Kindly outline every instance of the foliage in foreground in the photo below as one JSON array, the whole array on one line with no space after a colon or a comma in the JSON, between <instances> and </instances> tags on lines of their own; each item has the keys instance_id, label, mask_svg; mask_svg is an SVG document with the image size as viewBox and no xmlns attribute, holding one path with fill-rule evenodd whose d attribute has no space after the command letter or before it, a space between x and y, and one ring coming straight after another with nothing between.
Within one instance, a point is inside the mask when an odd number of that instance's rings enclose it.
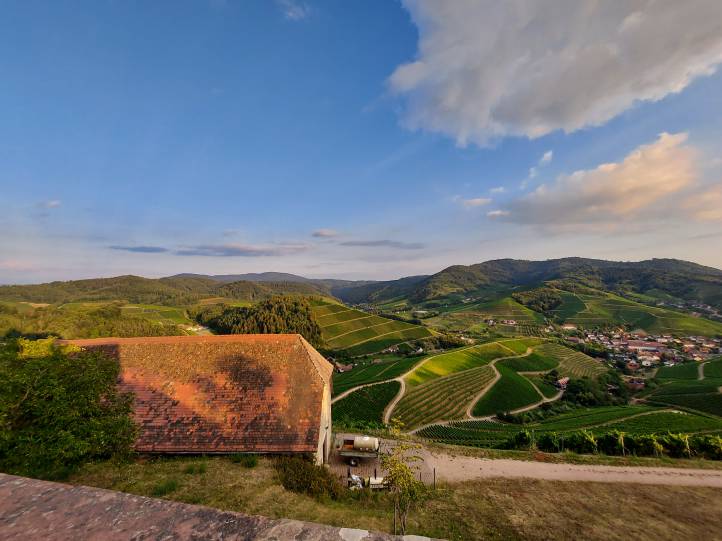
<instances>
[{"instance_id":1,"label":"foliage in foreground","mask_svg":"<svg viewBox=\"0 0 722 541\"><path fill-rule=\"evenodd\" d=\"M305 494L322 501L327 499L338 500L344 496L346 491L336 476L328 469L322 466L318 466L309 460L296 457L280 457L274 461L274 466L279 476L281 483L285 489L298 493Z\"/></svg>"},{"instance_id":2,"label":"foliage in foreground","mask_svg":"<svg viewBox=\"0 0 722 541\"><path fill-rule=\"evenodd\" d=\"M129 453L136 434L136 428L130 417L132 397L117 393L116 382L119 370L118 363L100 353L78 352L64 352L52 345L52 338L38 343L22 340L5 346L0 352L0 379L3 383L0 392L0 471L14 474L47 479L63 479L84 462Z\"/></svg>"}]
</instances>

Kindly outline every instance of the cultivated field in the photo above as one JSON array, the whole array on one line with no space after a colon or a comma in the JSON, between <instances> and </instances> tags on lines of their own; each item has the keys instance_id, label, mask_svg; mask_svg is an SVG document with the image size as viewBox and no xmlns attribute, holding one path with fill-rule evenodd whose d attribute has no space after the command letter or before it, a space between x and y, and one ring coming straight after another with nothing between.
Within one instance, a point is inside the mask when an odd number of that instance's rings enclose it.
<instances>
[{"instance_id":1,"label":"cultivated field","mask_svg":"<svg viewBox=\"0 0 722 541\"><path fill-rule=\"evenodd\" d=\"M700 415L654 408L649 406L610 406L578 410L555 416L543 421L524 425L519 425L488 421L460 421L452 422L447 425L434 425L420 430L417 435L438 442L478 447L498 447L522 430L533 431L536 437L546 433L554 433L560 436L582 430L588 430L593 433L606 433L614 429L633 434L663 434L669 432L693 434L722 430L722 420Z\"/></svg>"},{"instance_id":2,"label":"cultivated field","mask_svg":"<svg viewBox=\"0 0 722 541\"><path fill-rule=\"evenodd\" d=\"M505 365L505 361L501 361L495 365L501 376L491 389L489 389L473 407L473 416L486 416L493 415L499 412L506 412L525 407L540 401L542 397L525 377L519 374L509 367Z\"/></svg>"},{"instance_id":3,"label":"cultivated field","mask_svg":"<svg viewBox=\"0 0 722 541\"><path fill-rule=\"evenodd\" d=\"M517 354L497 341L472 347L464 348L430 358L406 377L406 383L411 386L419 385L435 379L487 364L494 359Z\"/></svg>"},{"instance_id":4,"label":"cultivated field","mask_svg":"<svg viewBox=\"0 0 722 541\"><path fill-rule=\"evenodd\" d=\"M535 352L539 354L553 359L557 359L559 363L557 369L561 375L579 378L587 377L594 378L607 371L606 367L598 361L582 353L558 344L546 343L535 348Z\"/></svg>"},{"instance_id":5,"label":"cultivated field","mask_svg":"<svg viewBox=\"0 0 722 541\"><path fill-rule=\"evenodd\" d=\"M352 355L360 355L378 352L390 346L416 339L428 337L433 333L424 327L403 322L389 319L337 304L319 304L313 307L314 315L321 327L323 339L330 348L336 350L343 350Z\"/></svg>"},{"instance_id":6,"label":"cultivated field","mask_svg":"<svg viewBox=\"0 0 722 541\"><path fill-rule=\"evenodd\" d=\"M362 422L371 423L383 423L383 410L399 392L400 384L397 380L362 388L334 403L332 414L334 422L345 424Z\"/></svg>"},{"instance_id":7,"label":"cultivated field","mask_svg":"<svg viewBox=\"0 0 722 541\"><path fill-rule=\"evenodd\" d=\"M406 393L394 409L392 416L400 419L404 423L406 430L439 420L456 419L464 417L467 408L476 395L494 379L494 370L488 366L474 368L445 377L432 380L426 383L407 389Z\"/></svg>"},{"instance_id":8,"label":"cultivated field","mask_svg":"<svg viewBox=\"0 0 722 541\"><path fill-rule=\"evenodd\" d=\"M358 366L347 372L341 373L335 372L333 378L333 394L337 395L357 386L396 378L411 369L416 363L420 361L421 357L394 357L390 358L381 358L377 360L368 360L362 365Z\"/></svg>"},{"instance_id":9,"label":"cultivated field","mask_svg":"<svg viewBox=\"0 0 722 541\"><path fill-rule=\"evenodd\" d=\"M670 367L663 366L658 369L656 376L659 379L673 379L696 380L698 377L699 372L697 363L693 362L689 362Z\"/></svg>"}]
</instances>

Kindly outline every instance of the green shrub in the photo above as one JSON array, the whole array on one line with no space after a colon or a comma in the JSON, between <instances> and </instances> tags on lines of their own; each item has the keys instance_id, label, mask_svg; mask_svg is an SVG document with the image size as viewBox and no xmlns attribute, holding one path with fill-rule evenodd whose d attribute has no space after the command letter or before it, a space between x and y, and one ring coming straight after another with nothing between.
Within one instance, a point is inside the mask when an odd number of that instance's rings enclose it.
<instances>
[{"instance_id":1,"label":"green shrub","mask_svg":"<svg viewBox=\"0 0 722 541\"><path fill-rule=\"evenodd\" d=\"M505 444L504 448L511 449L529 449L532 445L532 438L531 433L527 430L521 430L513 435Z\"/></svg>"},{"instance_id":2,"label":"green shrub","mask_svg":"<svg viewBox=\"0 0 722 541\"><path fill-rule=\"evenodd\" d=\"M536 444L538 449L545 452L559 452L561 449L560 438L556 432L542 433L537 439Z\"/></svg>"},{"instance_id":3,"label":"green shrub","mask_svg":"<svg viewBox=\"0 0 722 541\"><path fill-rule=\"evenodd\" d=\"M46 341L35 344L23 341L21 355L16 344L11 343L0 350L0 471L32 477L48 479L61 479L73 472L80 464L87 461L129 454L135 439L136 428L130 416L132 396L118 394L116 382L119 374L118 362L98 352L65 353Z\"/></svg>"},{"instance_id":4,"label":"green shrub","mask_svg":"<svg viewBox=\"0 0 722 541\"><path fill-rule=\"evenodd\" d=\"M655 434L643 434L641 435L628 435L625 441L631 452L639 456L660 456L663 451L663 447Z\"/></svg>"},{"instance_id":5,"label":"green shrub","mask_svg":"<svg viewBox=\"0 0 722 541\"><path fill-rule=\"evenodd\" d=\"M241 465L246 468L253 468L257 466L258 462L258 456L254 454L247 454L240 453L231 455L230 459L233 463Z\"/></svg>"},{"instance_id":6,"label":"green shrub","mask_svg":"<svg viewBox=\"0 0 722 541\"><path fill-rule=\"evenodd\" d=\"M598 449L596 437L588 431L583 430L571 434L565 438L565 448L568 450L574 451L578 453L585 454L596 453Z\"/></svg>"},{"instance_id":7,"label":"green shrub","mask_svg":"<svg viewBox=\"0 0 722 541\"><path fill-rule=\"evenodd\" d=\"M722 437L713 435L705 435L701 436L693 436L690 440L690 445L694 453L709 459L718 460L722 460Z\"/></svg>"},{"instance_id":8,"label":"green shrub","mask_svg":"<svg viewBox=\"0 0 722 541\"><path fill-rule=\"evenodd\" d=\"M166 495L175 491L178 489L178 481L175 479L168 479L159 483L154 486L152 492L151 491L152 496L159 497Z\"/></svg>"},{"instance_id":9,"label":"green shrub","mask_svg":"<svg viewBox=\"0 0 722 541\"><path fill-rule=\"evenodd\" d=\"M198 464L189 464L185 467L183 471L187 474L204 474L207 470L207 464L203 462Z\"/></svg>"},{"instance_id":10,"label":"green shrub","mask_svg":"<svg viewBox=\"0 0 722 541\"><path fill-rule=\"evenodd\" d=\"M618 431L613 431L597 436L597 449L601 452L608 455L624 455L627 453L626 442L626 436L624 432Z\"/></svg>"},{"instance_id":11,"label":"green shrub","mask_svg":"<svg viewBox=\"0 0 722 541\"><path fill-rule=\"evenodd\" d=\"M339 480L331 471L324 467L315 465L311 461L294 457L280 457L274 462L274 466L279 475L281 483L287 490L312 496L318 500L330 499L337 500L341 498L345 492Z\"/></svg>"},{"instance_id":12,"label":"green shrub","mask_svg":"<svg viewBox=\"0 0 722 541\"><path fill-rule=\"evenodd\" d=\"M662 437L660 442L665 450L671 457L678 458L690 458L692 455L690 444L690 437L686 434L670 434Z\"/></svg>"}]
</instances>

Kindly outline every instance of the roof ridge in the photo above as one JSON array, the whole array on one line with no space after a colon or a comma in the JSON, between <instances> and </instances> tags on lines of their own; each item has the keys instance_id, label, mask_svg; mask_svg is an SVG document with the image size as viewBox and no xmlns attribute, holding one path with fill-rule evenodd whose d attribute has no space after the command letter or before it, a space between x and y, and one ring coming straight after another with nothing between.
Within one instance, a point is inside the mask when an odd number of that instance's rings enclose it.
<instances>
[{"instance_id":1,"label":"roof ridge","mask_svg":"<svg viewBox=\"0 0 722 541\"><path fill-rule=\"evenodd\" d=\"M314 353L324 361L330 366L330 364L301 334L297 334L302 347L315 369L321 379L322 383L326 384L326 378L324 374L317 358L316 359ZM330 374L328 377L330 384ZM332 373L332 367L331 370Z\"/></svg>"}]
</instances>

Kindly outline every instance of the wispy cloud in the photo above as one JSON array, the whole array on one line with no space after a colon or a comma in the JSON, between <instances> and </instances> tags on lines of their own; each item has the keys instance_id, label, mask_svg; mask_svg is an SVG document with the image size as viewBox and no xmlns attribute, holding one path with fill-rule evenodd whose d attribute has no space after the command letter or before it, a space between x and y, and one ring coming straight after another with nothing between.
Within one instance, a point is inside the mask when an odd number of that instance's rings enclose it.
<instances>
[{"instance_id":1,"label":"wispy cloud","mask_svg":"<svg viewBox=\"0 0 722 541\"><path fill-rule=\"evenodd\" d=\"M548 149L542 156L539 160L536 166L530 167L528 177L522 184L522 190L526 187L528 180L535 178L538 174L540 168L548 164L552 161L553 155L553 151Z\"/></svg>"},{"instance_id":2,"label":"wispy cloud","mask_svg":"<svg viewBox=\"0 0 722 541\"><path fill-rule=\"evenodd\" d=\"M469 209L484 206L490 204L493 200L489 198L480 197L476 198L470 198L466 199L458 196L453 199L465 208Z\"/></svg>"},{"instance_id":3,"label":"wispy cloud","mask_svg":"<svg viewBox=\"0 0 722 541\"><path fill-rule=\"evenodd\" d=\"M504 193L505 191L505 187L503 186L499 186L490 189L490 193L495 194Z\"/></svg>"},{"instance_id":4,"label":"wispy cloud","mask_svg":"<svg viewBox=\"0 0 722 541\"><path fill-rule=\"evenodd\" d=\"M257 245L227 244L217 245L209 244L184 247L175 251L174 254L180 256L226 257L259 257L282 256L297 254L308 250L308 246L301 244L273 245Z\"/></svg>"},{"instance_id":5,"label":"wispy cloud","mask_svg":"<svg viewBox=\"0 0 722 541\"><path fill-rule=\"evenodd\" d=\"M333 238L339 236L339 232L333 229L323 228L316 230L312 232L312 237L317 238Z\"/></svg>"},{"instance_id":6,"label":"wispy cloud","mask_svg":"<svg viewBox=\"0 0 722 541\"><path fill-rule=\"evenodd\" d=\"M144 253L148 254L159 253L165 253L169 251L167 248L156 246L133 246L113 245L108 247L109 249L119 251L124 251L134 253Z\"/></svg>"},{"instance_id":7,"label":"wispy cloud","mask_svg":"<svg viewBox=\"0 0 722 541\"><path fill-rule=\"evenodd\" d=\"M687 133L674 134L662 133L655 142L637 147L620 162L602 164L593 169L577 171L571 174L559 176L553 183L541 185L535 190L510 202L497 212L488 216L495 218L503 217L505 221L558 228L579 227L598 229L614 228L620 223L640 222L652 214L659 216L662 208L674 208L679 209L680 205L672 205L669 198L673 196L680 198L696 187L698 152L687 143ZM701 210L702 217L712 218L719 213L712 207ZM691 201L689 205L699 209L703 201Z\"/></svg>"},{"instance_id":8,"label":"wispy cloud","mask_svg":"<svg viewBox=\"0 0 722 541\"><path fill-rule=\"evenodd\" d=\"M425 248L424 244L415 242L411 243L384 239L385 240L369 240L347 241L339 243L341 246L354 247L383 247L406 250L419 250Z\"/></svg>"},{"instance_id":9,"label":"wispy cloud","mask_svg":"<svg viewBox=\"0 0 722 541\"><path fill-rule=\"evenodd\" d=\"M304 2L296 0L276 0L277 5L287 20L298 21L306 19L311 13L311 9L309 5Z\"/></svg>"},{"instance_id":10,"label":"wispy cloud","mask_svg":"<svg viewBox=\"0 0 722 541\"><path fill-rule=\"evenodd\" d=\"M52 209L60 207L63 203L59 200L48 200L39 203L38 206L45 209Z\"/></svg>"},{"instance_id":11,"label":"wispy cloud","mask_svg":"<svg viewBox=\"0 0 722 541\"><path fill-rule=\"evenodd\" d=\"M492 218L496 218L505 216L509 215L509 211L501 210L495 210L487 212L487 216Z\"/></svg>"}]
</instances>

